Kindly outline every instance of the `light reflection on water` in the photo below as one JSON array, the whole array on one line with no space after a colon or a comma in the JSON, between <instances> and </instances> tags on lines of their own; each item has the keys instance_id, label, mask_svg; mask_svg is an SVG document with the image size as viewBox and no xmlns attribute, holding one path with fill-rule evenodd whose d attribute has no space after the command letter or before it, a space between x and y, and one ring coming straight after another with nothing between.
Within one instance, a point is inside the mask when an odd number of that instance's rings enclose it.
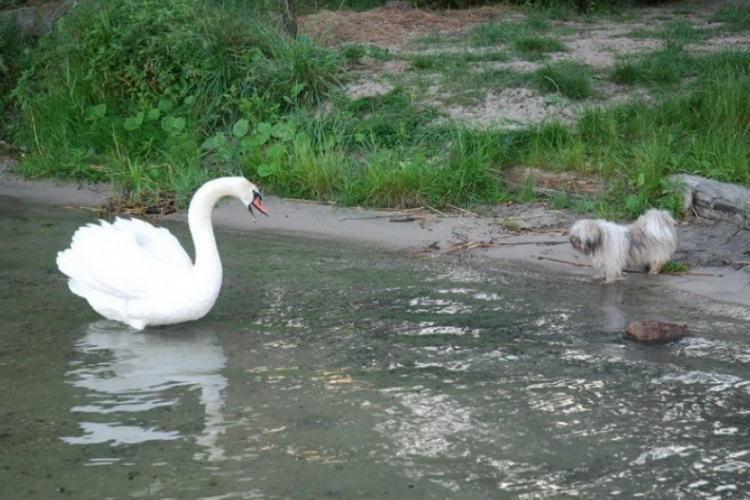
<instances>
[{"instance_id":1,"label":"light reflection on water","mask_svg":"<svg viewBox=\"0 0 750 500\"><path fill-rule=\"evenodd\" d=\"M12 288L0 291L0 305L7 318L0 336L0 368L6 425L0 431L0 498L50 498L64 492L72 498L203 498L207 499L361 497L486 499L603 498L747 498L750 493L750 352L747 346L746 311L681 301L664 293L647 276L606 288L582 280L494 263L445 261L391 255L271 235L254 235L250 250L246 236L218 232L227 278L216 308L201 322L136 332L95 318L83 302L69 294L54 267L54 251L64 246L78 221L40 210L26 219L0 218L0 274ZM692 335L673 345L643 346L624 341L620 332L630 319L655 315L691 323ZM40 253L17 251L38 246Z\"/></svg>"},{"instance_id":2,"label":"light reflection on water","mask_svg":"<svg viewBox=\"0 0 750 500\"><path fill-rule=\"evenodd\" d=\"M85 336L74 345L83 358L72 363L76 366L67 373L70 384L85 391L86 403L73 406L70 412L88 415L92 420L112 413L118 420L106 422L84 421L79 423L83 436L61 437L66 443L81 445L108 443L115 445L134 444L155 440L167 441L183 438L178 430L164 430L122 424L121 415L172 407L179 404L177 387L199 392L199 402L204 411L204 429L194 440L207 451L196 454L196 459L219 460L224 457L224 451L216 442L224 430L223 410L225 405L222 394L228 382L220 372L226 365L226 358L221 347L216 344L216 336L209 330L171 330L167 332L137 332L118 323L103 320L89 325Z\"/></svg>"}]
</instances>

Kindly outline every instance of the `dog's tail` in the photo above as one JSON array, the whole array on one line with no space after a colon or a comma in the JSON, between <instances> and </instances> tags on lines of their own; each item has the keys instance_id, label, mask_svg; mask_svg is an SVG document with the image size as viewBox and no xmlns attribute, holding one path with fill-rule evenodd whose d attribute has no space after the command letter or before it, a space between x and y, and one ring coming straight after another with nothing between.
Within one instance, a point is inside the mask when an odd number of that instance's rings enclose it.
<instances>
[{"instance_id":1,"label":"dog's tail","mask_svg":"<svg viewBox=\"0 0 750 500\"><path fill-rule=\"evenodd\" d=\"M653 239L664 242L671 241L676 241L675 222L673 218L668 212L663 210L651 209L641 216L635 223L643 232L644 237Z\"/></svg>"}]
</instances>

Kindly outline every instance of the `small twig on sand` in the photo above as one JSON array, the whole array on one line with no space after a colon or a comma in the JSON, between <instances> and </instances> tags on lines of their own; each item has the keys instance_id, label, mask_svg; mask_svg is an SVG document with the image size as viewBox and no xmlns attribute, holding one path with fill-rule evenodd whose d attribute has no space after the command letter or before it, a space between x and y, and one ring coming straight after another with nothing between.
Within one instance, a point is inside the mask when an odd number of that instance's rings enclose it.
<instances>
[{"instance_id":1,"label":"small twig on sand","mask_svg":"<svg viewBox=\"0 0 750 500\"><path fill-rule=\"evenodd\" d=\"M446 252L451 253L459 251L467 250L475 248L486 248L494 246L494 244L490 242L477 242L471 241L473 242L467 242L460 244L455 244L451 249Z\"/></svg>"},{"instance_id":2,"label":"small twig on sand","mask_svg":"<svg viewBox=\"0 0 750 500\"><path fill-rule=\"evenodd\" d=\"M524 245L530 245L549 246L554 245L567 244L567 241L538 241L536 242L527 242L505 243L497 244L497 246L506 247L510 247Z\"/></svg>"},{"instance_id":3,"label":"small twig on sand","mask_svg":"<svg viewBox=\"0 0 750 500\"><path fill-rule=\"evenodd\" d=\"M413 212L420 211L425 209L425 207L415 207L413 208L389 208L377 209L379 210L389 212L387 211L396 212Z\"/></svg>"},{"instance_id":4,"label":"small twig on sand","mask_svg":"<svg viewBox=\"0 0 750 500\"><path fill-rule=\"evenodd\" d=\"M408 222L418 220L423 220L427 219L427 216L420 215L402 214L398 214L394 213L392 214L382 215L378 215L362 217L350 217L340 219L342 220L362 220L385 219L389 219L390 222Z\"/></svg>"},{"instance_id":5,"label":"small twig on sand","mask_svg":"<svg viewBox=\"0 0 750 500\"><path fill-rule=\"evenodd\" d=\"M430 210L442 216L447 216L446 213L439 210L431 206L426 206L425 208L428 210Z\"/></svg>"},{"instance_id":6,"label":"small twig on sand","mask_svg":"<svg viewBox=\"0 0 750 500\"><path fill-rule=\"evenodd\" d=\"M705 276L714 277L717 275L710 273L709 273L687 272L680 272L676 273L660 273L669 276Z\"/></svg>"},{"instance_id":7,"label":"small twig on sand","mask_svg":"<svg viewBox=\"0 0 750 500\"><path fill-rule=\"evenodd\" d=\"M558 259L548 257L538 256L540 257L536 257L540 260L547 260L555 262L567 264L572 265L579 267L590 267L589 265Z\"/></svg>"},{"instance_id":8,"label":"small twig on sand","mask_svg":"<svg viewBox=\"0 0 750 500\"><path fill-rule=\"evenodd\" d=\"M709 273L687 272L661 272L657 274L665 276L707 276L714 277L716 274ZM631 270L627 269L623 272L629 273L644 274L648 274L648 271L640 270Z\"/></svg>"},{"instance_id":9,"label":"small twig on sand","mask_svg":"<svg viewBox=\"0 0 750 500\"><path fill-rule=\"evenodd\" d=\"M435 208L430 206L426 206L425 208L434 212L438 214L443 217L448 217L448 214ZM474 227L469 224L458 219L457 222L461 225L468 228Z\"/></svg>"},{"instance_id":10,"label":"small twig on sand","mask_svg":"<svg viewBox=\"0 0 750 500\"><path fill-rule=\"evenodd\" d=\"M547 216L544 214L539 214L539 215L517 216L498 217L499 219L504 220L528 220L541 218Z\"/></svg>"},{"instance_id":11,"label":"small twig on sand","mask_svg":"<svg viewBox=\"0 0 750 500\"><path fill-rule=\"evenodd\" d=\"M427 216L404 215L398 215L389 217L389 222L393 222L397 223L404 222L409 222L421 220L425 220Z\"/></svg>"},{"instance_id":12,"label":"small twig on sand","mask_svg":"<svg viewBox=\"0 0 750 500\"><path fill-rule=\"evenodd\" d=\"M331 206L336 205L336 203L331 201L309 200L305 199L287 198L280 198L284 201L288 201L297 203L316 204L323 205L327 205Z\"/></svg>"},{"instance_id":13,"label":"small twig on sand","mask_svg":"<svg viewBox=\"0 0 750 500\"><path fill-rule=\"evenodd\" d=\"M477 214L468 210L452 205L447 205L451 208L461 213L476 217L477 217Z\"/></svg>"},{"instance_id":14,"label":"small twig on sand","mask_svg":"<svg viewBox=\"0 0 750 500\"><path fill-rule=\"evenodd\" d=\"M62 207L62 208L75 210L80 210L93 212L100 213L104 211L106 211L101 207L79 206L73 206L67 205Z\"/></svg>"}]
</instances>

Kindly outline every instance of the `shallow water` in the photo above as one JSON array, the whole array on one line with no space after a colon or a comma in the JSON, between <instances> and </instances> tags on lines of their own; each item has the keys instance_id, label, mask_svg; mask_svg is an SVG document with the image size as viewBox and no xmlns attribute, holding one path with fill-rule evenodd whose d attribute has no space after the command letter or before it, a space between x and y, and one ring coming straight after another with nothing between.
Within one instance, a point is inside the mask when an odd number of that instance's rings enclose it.
<instances>
[{"instance_id":1,"label":"shallow water","mask_svg":"<svg viewBox=\"0 0 750 500\"><path fill-rule=\"evenodd\" d=\"M635 497L654 498L750 498L750 354L747 309L719 304L701 304L658 285L662 277L633 276L611 288L593 284L589 280L477 260L398 255L334 243L263 233L217 232L225 267L225 286L213 311L200 322L136 332L98 318L82 300L70 294L54 265L55 253L66 246L74 229L92 218L81 212L31 206L0 197L0 402L0 499L92 498L256 499L380 498L503 499ZM691 323L692 336L667 346L642 346L622 340L620 331L632 319L654 316ZM184 226L171 229L185 241Z\"/></svg>"}]
</instances>

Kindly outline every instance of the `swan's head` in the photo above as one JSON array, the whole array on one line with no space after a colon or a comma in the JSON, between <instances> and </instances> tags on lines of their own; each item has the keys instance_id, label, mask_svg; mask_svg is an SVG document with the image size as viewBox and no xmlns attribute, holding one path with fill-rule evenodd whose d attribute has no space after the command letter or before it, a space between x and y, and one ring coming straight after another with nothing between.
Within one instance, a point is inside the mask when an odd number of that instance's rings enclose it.
<instances>
[{"instance_id":1,"label":"swan's head","mask_svg":"<svg viewBox=\"0 0 750 500\"><path fill-rule=\"evenodd\" d=\"M269 215L262 203L262 197L257 186L251 182L245 179L241 179L243 180L239 197L248 208L254 219L253 207L257 209L261 213L267 216Z\"/></svg>"}]
</instances>

